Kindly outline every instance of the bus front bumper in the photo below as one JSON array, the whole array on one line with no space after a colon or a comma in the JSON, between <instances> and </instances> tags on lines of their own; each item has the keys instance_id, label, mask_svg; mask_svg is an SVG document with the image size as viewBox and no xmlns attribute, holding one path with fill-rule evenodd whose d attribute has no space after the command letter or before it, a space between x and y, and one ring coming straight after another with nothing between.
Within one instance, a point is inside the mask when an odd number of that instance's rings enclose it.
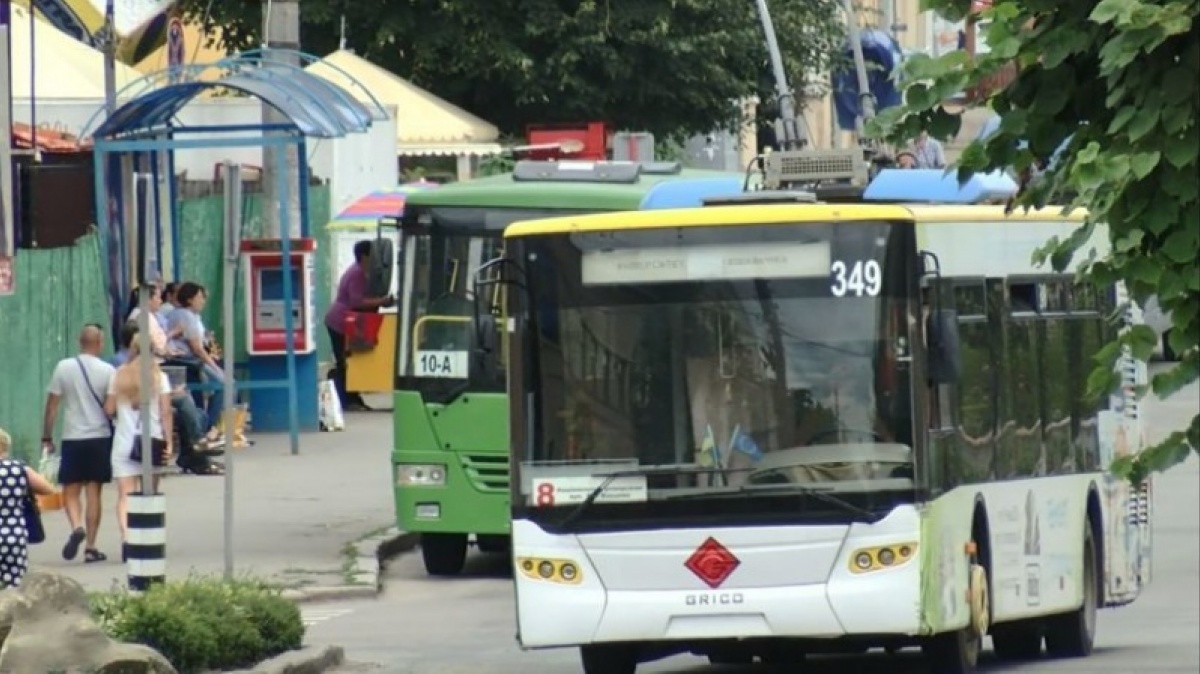
<instances>
[{"instance_id":1,"label":"bus front bumper","mask_svg":"<svg viewBox=\"0 0 1200 674\"><path fill-rule=\"evenodd\" d=\"M453 451L393 453L393 467L394 500L398 527L405 531L415 533L450 533L496 535L508 535L510 531L509 496L507 489L501 490L478 484L470 474L471 462L469 457L462 457ZM443 467L445 473L442 484L416 484L401 478L406 469L427 466Z\"/></svg>"}]
</instances>

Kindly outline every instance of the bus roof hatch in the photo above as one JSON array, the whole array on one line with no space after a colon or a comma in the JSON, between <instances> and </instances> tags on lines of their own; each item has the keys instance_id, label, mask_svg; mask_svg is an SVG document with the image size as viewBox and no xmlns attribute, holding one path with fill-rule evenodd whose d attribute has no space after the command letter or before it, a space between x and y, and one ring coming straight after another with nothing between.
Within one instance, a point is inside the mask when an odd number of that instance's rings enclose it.
<instances>
[{"instance_id":1,"label":"bus roof hatch","mask_svg":"<svg viewBox=\"0 0 1200 674\"><path fill-rule=\"evenodd\" d=\"M715 196L703 199L703 206L763 205L778 205L816 203L817 199L815 195L809 192L797 191L752 191L738 194Z\"/></svg>"},{"instance_id":2,"label":"bus roof hatch","mask_svg":"<svg viewBox=\"0 0 1200 674\"><path fill-rule=\"evenodd\" d=\"M1002 170L987 174L977 174L961 185L953 172L947 173L941 169L884 169L874 178L863 194L863 201L902 203L980 204L1004 202L1016 195L1017 183Z\"/></svg>"},{"instance_id":3,"label":"bus roof hatch","mask_svg":"<svg viewBox=\"0 0 1200 674\"><path fill-rule=\"evenodd\" d=\"M513 180L519 182L585 182L631 184L638 182L642 169L640 164L631 162L597 161L542 161L527 160L517 162L513 171Z\"/></svg>"}]
</instances>

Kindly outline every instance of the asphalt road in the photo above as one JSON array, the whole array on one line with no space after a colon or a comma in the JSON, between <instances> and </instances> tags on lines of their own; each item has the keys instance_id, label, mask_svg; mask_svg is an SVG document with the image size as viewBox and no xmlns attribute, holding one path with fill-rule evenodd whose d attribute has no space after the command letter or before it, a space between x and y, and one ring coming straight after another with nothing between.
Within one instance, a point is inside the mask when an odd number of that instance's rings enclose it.
<instances>
[{"instance_id":1,"label":"asphalt road","mask_svg":"<svg viewBox=\"0 0 1200 674\"><path fill-rule=\"evenodd\" d=\"M511 579L504 559L475 554L464 577L452 580L427 579L417 555L395 560L387 571L385 593L377 600L323 607L325 619L310 621L309 641L318 644L344 645L352 662L340 671L374 671L399 674L466 674L484 671L494 674L574 674L580 671L576 650L522 652L516 647ZM1200 671L1200 461L1194 459L1155 480L1155 551L1153 584L1132 606L1100 612L1096 651L1091 658L1076 660L1042 660L1017 666L994 664L986 654L983 672L1149 674ZM902 674L926 671L917 651L906 651L891 657L880 653L860 657L814 660L803 671L818 674L841 672ZM1151 401L1145 409L1151 440L1184 423L1200 406L1198 388L1194 386L1165 403ZM640 667L639 672L666 674L750 674L755 668L715 668L698 658L681 656Z\"/></svg>"}]
</instances>

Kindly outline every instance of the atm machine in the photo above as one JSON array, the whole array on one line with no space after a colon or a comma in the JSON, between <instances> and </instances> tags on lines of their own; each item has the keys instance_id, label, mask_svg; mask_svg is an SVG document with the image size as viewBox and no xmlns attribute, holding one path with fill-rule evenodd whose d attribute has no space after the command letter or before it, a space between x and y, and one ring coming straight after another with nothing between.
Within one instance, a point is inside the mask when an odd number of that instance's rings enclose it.
<instances>
[{"instance_id":1,"label":"atm machine","mask_svg":"<svg viewBox=\"0 0 1200 674\"><path fill-rule=\"evenodd\" d=\"M281 241L272 238L241 241L244 274L246 349L248 354L249 398L255 431L288 431L288 390L285 386L255 387L254 382L287 381L287 334L289 312L295 362L299 430L316 431L319 425L317 331L319 317L316 308L317 286L315 270L316 241L312 239L294 239L290 241L290 259L285 261ZM290 278L292 302L286 301L285 278Z\"/></svg>"}]
</instances>

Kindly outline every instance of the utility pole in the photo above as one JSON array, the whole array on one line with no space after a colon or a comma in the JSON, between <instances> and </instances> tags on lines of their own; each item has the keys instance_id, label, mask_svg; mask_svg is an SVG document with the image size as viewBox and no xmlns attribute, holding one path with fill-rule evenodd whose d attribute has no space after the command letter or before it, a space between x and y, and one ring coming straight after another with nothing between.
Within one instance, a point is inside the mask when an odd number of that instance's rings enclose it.
<instances>
[{"instance_id":1,"label":"utility pole","mask_svg":"<svg viewBox=\"0 0 1200 674\"><path fill-rule=\"evenodd\" d=\"M261 179L262 193L264 238L298 238L300 234L299 165L298 149L294 144L283 147L264 147ZM300 47L300 13L298 0L263 0L263 35L264 61L295 66L300 65L295 54L274 52L275 49L298 51ZM288 119L269 104L263 103L263 125L291 123ZM282 151L286 153L287 188L285 196L280 194L278 177L279 155ZM283 231L280 214L282 210L287 213L288 231ZM279 208L281 196L287 199L283 209Z\"/></svg>"},{"instance_id":2,"label":"utility pole","mask_svg":"<svg viewBox=\"0 0 1200 674\"><path fill-rule=\"evenodd\" d=\"M104 48L104 75L106 116L111 116L116 110L116 78L115 69L117 38L115 24L115 0L107 0L105 5Z\"/></svg>"},{"instance_id":3,"label":"utility pole","mask_svg":"<svg viewBox=\"0 0 1200 674\"><path fill-rule=\"evenodd\" d=\"M11 0L0 0L0 60L3 64L0 68L0 131L0 198L0 258L15 258L15 230L12 189L13 185L12 171L13 167L12 154L12 89L11 66L12 62L10 38L11 30ZM0 286L0 293L7 289Z\"/></svg>"}]
</instances>

